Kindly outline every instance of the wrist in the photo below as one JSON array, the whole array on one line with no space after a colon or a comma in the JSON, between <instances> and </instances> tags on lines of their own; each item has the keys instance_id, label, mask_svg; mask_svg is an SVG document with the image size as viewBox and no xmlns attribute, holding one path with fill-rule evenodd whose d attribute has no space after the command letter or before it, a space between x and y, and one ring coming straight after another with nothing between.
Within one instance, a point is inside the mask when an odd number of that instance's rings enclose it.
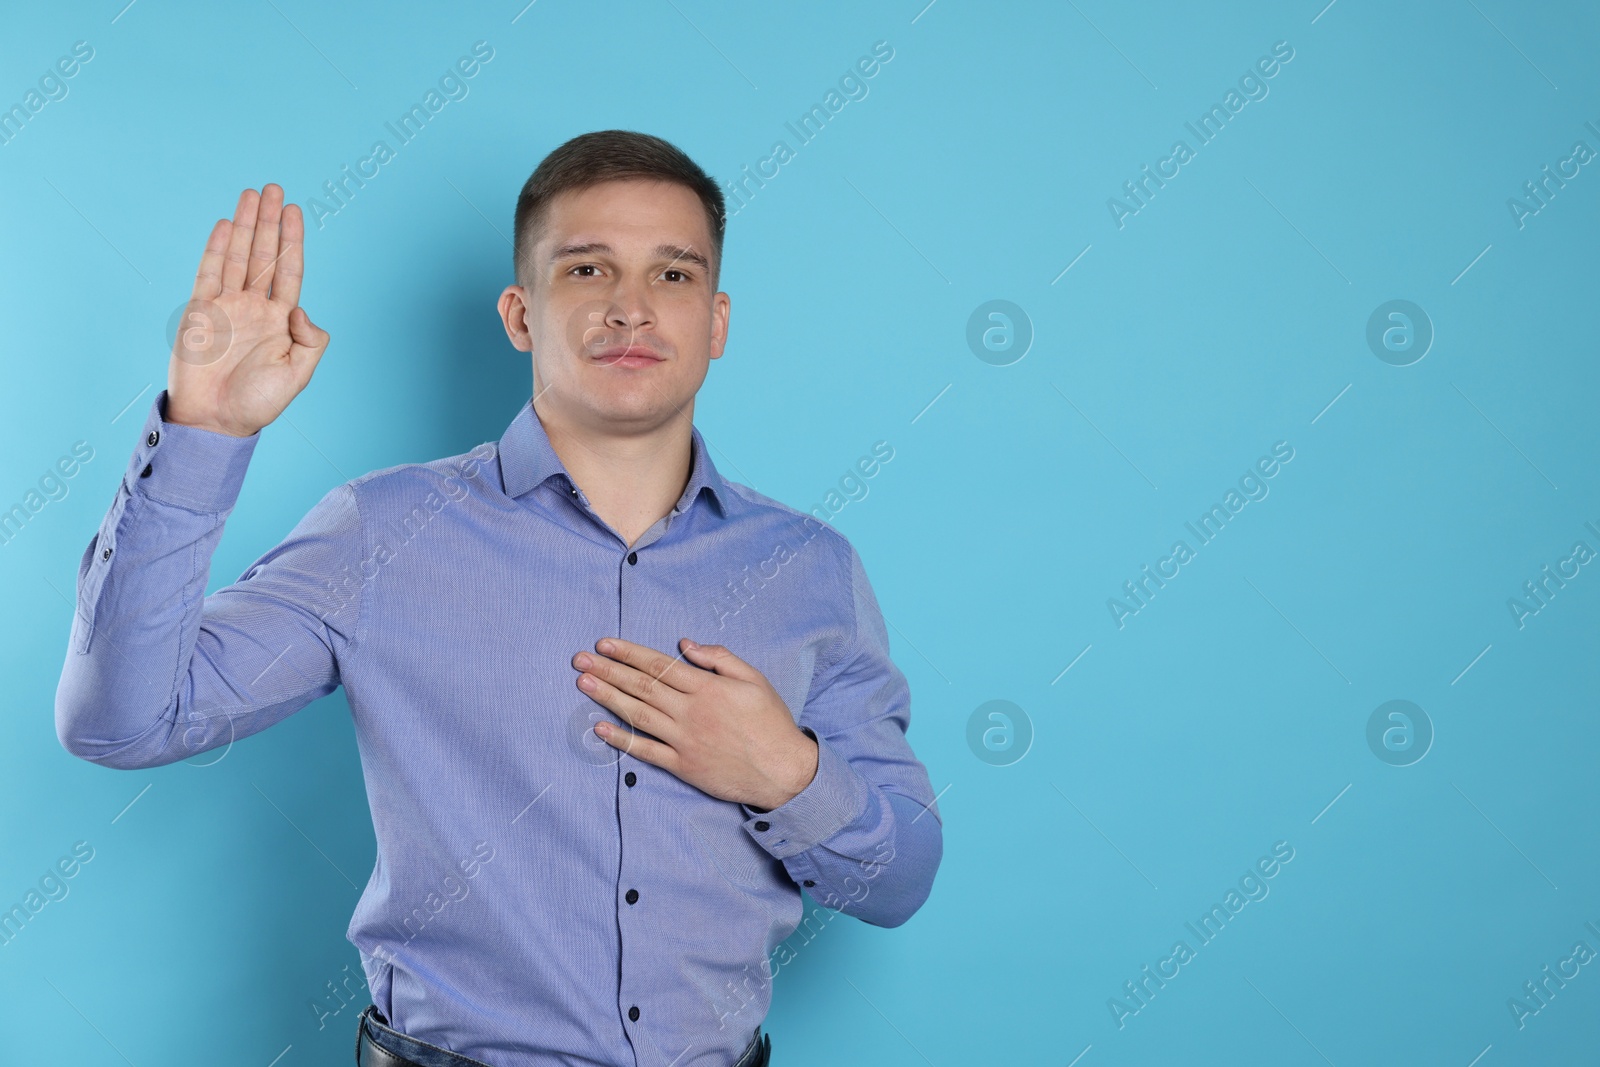
<instances>
[{"instance_id":1,"label":"wrist","mask_svg":"<svg viewBox=\"0 0 1600 1067\"><path fill-rule=\"evenodd\" d=\"M768 810L779 807L787 803L809 786L814 779L818 768L819 754L817 743L807 734L797 731L798 740L793 753L785 764L786 773L783 777L783 790L773 800Z\"/></svg>"},{"instance_id":2,"label":"wrist","mask_svg":"<svg viewBox=\"0 0 1600 1067\"><path fill-rule=\"evenodd\" d=\"M169 425L178 425L236 438L252 437L256 431L241 433L236 430L225 427L213 421L190 415L171 403L169 398L168 406L161 416L162 422Z\"/></svg>"}]
</instances>

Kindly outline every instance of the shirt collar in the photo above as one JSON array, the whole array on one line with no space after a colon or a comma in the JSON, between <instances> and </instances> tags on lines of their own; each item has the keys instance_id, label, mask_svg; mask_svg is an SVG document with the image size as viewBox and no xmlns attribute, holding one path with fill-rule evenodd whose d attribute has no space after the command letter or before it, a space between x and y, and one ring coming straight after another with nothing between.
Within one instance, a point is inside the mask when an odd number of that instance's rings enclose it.
<instances>
[{"instance_id":1,"label":"shirt collar","mask_svg":"<svg viewBox=\"0 0 1600 1067\"><path fill-rule=\"evenodd\" d=\"M512 498L519 498L558 474L571 481L570 475L550 443L547 432L536 414L531 399L524 403L498 443L503 489ZM726 517L728 510L728 484L716 470L699 429L691 424L693 464L689 480L676 505L677 511L687 511L703 488L709 492L720 514Z\"/></svg>"}]
</instances>

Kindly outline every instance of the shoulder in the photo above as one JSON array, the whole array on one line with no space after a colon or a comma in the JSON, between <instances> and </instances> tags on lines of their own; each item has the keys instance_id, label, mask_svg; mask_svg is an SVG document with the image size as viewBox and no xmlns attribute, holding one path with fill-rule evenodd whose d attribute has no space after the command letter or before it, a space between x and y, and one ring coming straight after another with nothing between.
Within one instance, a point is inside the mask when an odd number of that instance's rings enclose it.
<instances>
[{"instance_id":1,"label":"shoulder","mask_svg":"<svg viewBox=\"0 0 1600 1067\"><path fill-rule=\"evenodd\" d=\"M422 498L431 493L458 500L493 483L492 476L497 469L497 447L487 441L467 452L428 461L399 464L375 470L344 483L363 508L380 508L386 504L399 503L409 507L422 503Z\"/></svg>"},{"instance_id":2,"label":"shoulder","mask_svg":"<svg viewBox=\"0 0 1600 1067\"><path fill-rule=\"evenodd\" d=\"M722 483L738 503L737 510L730 509L730 517L736 514L748 521L768 522L777 530L789 532L802 544L810 545L814 542L825 549L831 565L846 577L852 572L855 550L845 535L830 523L761 493L743 484L724 479Z\"/></svg>"}]
</instances>

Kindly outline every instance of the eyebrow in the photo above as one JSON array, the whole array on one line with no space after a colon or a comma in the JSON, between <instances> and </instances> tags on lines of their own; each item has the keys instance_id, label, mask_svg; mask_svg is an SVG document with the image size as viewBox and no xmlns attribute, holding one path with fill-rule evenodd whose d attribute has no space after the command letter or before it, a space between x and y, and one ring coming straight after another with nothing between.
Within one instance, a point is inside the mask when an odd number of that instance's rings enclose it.
<instances>
[{"instance_id":1,"label":"eyebrow","mask_svg":"<svg viewBox=\"0 0 1600 1067\"><path fill-rule=\"evenodd\" d=\"M548 261L552 264L566 258L596 254L614 254L614 250L605 242L584 242L582 243L570 243L557 247L551 254ZM670 243L661 243L655 247L654 254L659 257L669 257L674 261L685 261L694 263L709 273L710 267L707 258L695 250L678 246Z\"/></svg>"}]
</instances>

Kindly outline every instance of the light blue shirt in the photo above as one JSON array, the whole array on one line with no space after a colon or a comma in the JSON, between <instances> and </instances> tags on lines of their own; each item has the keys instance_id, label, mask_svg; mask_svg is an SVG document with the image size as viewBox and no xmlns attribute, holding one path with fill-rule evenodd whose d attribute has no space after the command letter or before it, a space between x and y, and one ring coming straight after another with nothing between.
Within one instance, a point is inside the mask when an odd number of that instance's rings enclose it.
<instances>
[{"instance_id":1,"label":"light blue shirt","mask_svg":"<svg viewBox=\"0 0 1600 1067\"><path fill-rule=\"evenodd\" d=\"M832 917L820 906L804 917L801 885L821 904L882 928L902 925L927 899L942 852L942 826L927 772L908 745L909 695L859 554L832 526L719 476L695 427L691 478L674 508L629 546L573 484L529 402L499 440L455 457L382 469L335 487L233 584L204 596L210 562L258 441L164 422L166 391L154 400L116 498L80 562L77 608L55 706L58 739L73 754L110 768L150 768L189 758L265 729L343 684L351 712L377 840L377 861L347 931L365 966L372 999L398 1031L498 1066L727 1067L765 1017L788 935ZM592 734L595 721L621 721L576 687L571 657L608 634L677 656L681 637L725 646L763 673L819 748L815 778L797 795L769 813L715 798Z\"/></svg>"}]
</instances>

